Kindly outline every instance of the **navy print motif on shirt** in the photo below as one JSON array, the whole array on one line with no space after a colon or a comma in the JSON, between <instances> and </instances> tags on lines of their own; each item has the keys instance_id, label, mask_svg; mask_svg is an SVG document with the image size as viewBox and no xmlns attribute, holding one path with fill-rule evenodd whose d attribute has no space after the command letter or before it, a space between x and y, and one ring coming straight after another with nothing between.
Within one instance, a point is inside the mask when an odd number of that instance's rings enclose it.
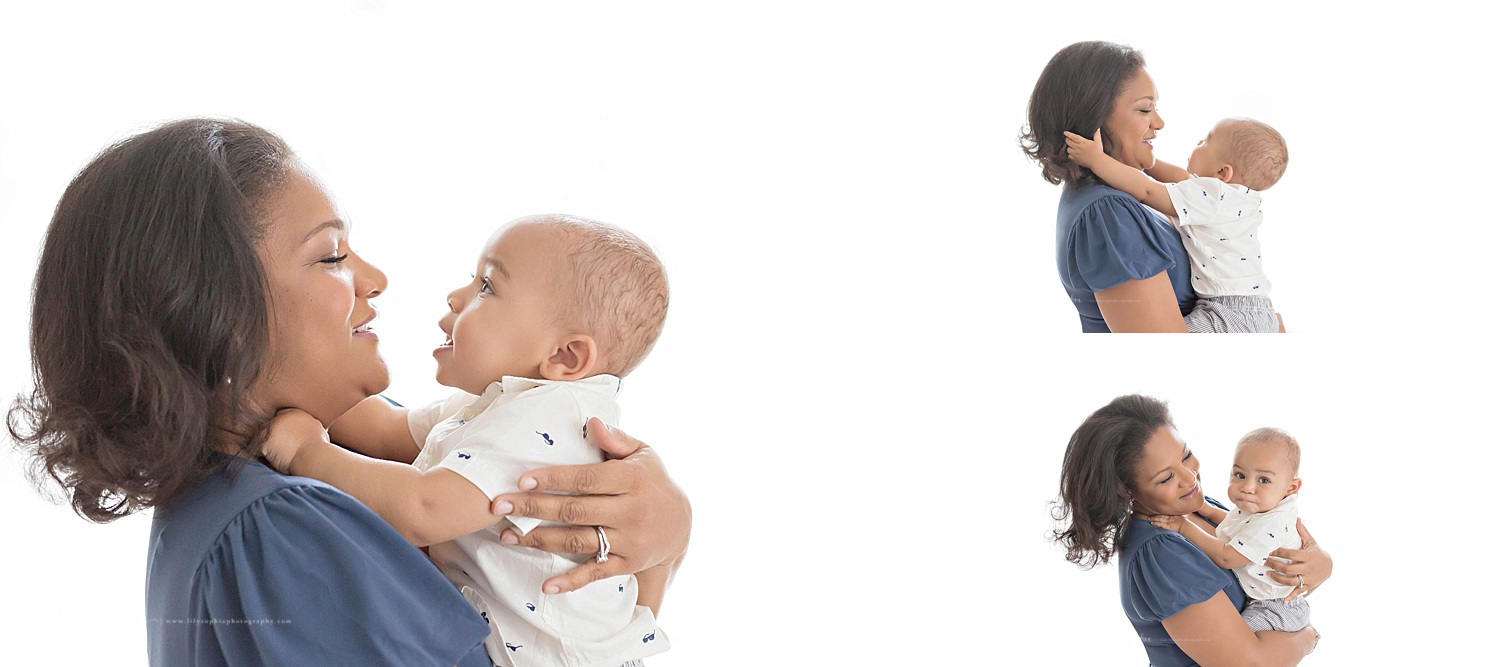
<instances>
[{"instance_id":1,"label":"navy print motif on shirt","mask_svg":"<svg viewBox=\"0 0 1500 667\"><path fill-rule=\"evenodd\" d=\"M583 426L582 433L584 438L587 438L587 431L588 425L586 420Z\"/></svg>"},{"instance_id":2,"label":"navy print motif on shirt","mask_svg":"<svg viewBox=\"0 0 1500 667\"><path fill-rule=\"evenodd\" d=\"M623 586L623 584L620 584L619 587L619 592L623 592L624 591Z\"/></svg>"},{"instance_id":3,"label":"navy print motif on shirt","mask_svg":"<svg viewBox=\"0 0 1500 667\"><path fill-rule=\"evenodd\" d=\"M526 603L525 606L528 610L533 611L535 611L536 607L531 603Z\"/></svg>"},{"instance_id":4,"label":"navy print motif on shirt","mask_svg":"<svg viewBox=\"0 0 1500 667\"><path fill-rule=\"evenodd\" d=\"M462 459L471 459L471 455L464 453L458 453L457 456Z\"/></svg>"},{"instance_id":5,"label":"navy print motif on shirt","mask_svg":"<svg viewBox=\"0 0 1500 667\"><path fill-rule=\"evenodd\" d=\"M1268 534L1270 537L1270 538L1274 539L1274 534L1272 534L1268 533Z\"/></svg>"},{"instance_id":6,"label":"navy print motif on shirt","mask_svg":"<svg viewBox=\"0 0 1500 667\"><path fill-rule=\"evenodd\" d=\"M546 442L550 446L554 445L554 442L547 433L537 431L536 433L542 437Z\"/></svg>"},{"instance_id":7,"label":"navy print motif on shirt","mask_svg":"<svg viewBox=\"0 0 1500 667\"><path fill-rule=\"evenodd\" d=\"M457 423L461 426L465 424L466 424L466 420L461 420Z\"/></svg>"},{"instance_id":8,"label":"navy print motif on shirt","mask_svg":"<svg viewBox=\"0 0 1500 667\"><path fill-rule=\"evenodd\" d=\"M652 632L644 636L642 640L643 643L646 643L655 639L656 637L656 632L654 629Z\"/></svg>"},{"instance_id":9,"label":"navy print motif on shirt","mask_svg":"<svg viewBox=\"0 0 1500 667\"><path fill-rule=\"evenodd\" d=\"M514 645L507 642L505 646L513 652L524 646L521 645Z\"/></svg>"}]
</instances>

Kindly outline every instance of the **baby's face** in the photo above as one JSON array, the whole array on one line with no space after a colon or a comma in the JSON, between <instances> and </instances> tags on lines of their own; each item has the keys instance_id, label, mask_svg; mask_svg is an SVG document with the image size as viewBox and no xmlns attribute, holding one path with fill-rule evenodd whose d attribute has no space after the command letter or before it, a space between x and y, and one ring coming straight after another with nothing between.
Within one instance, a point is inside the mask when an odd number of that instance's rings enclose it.
<instances>
[{"instance_id":1,"label":"baby's face","mask_svg":"<svg viewBox=\"0 0 1500 667\"><path fill-rule=\"evenodd\" d=\"M1226 163L1223 159L1224 152L1223 147L1228 135L1228 124L1234 121L1226 119L1218 123L1203 140L1201 140L1191 153L1186 169L1191 175L1213 177Z\"/></svg>"},{"instance_id":2,"label":"baby's face","mask_svg":"<svg viewBox=\"0 0 1500 667\"><path fill-rule=\"evenodd\" d=\"M1274 442L1242 443L1237 449L1227 495L1238 508L1249 513L1268 512L1294 491L1293 484L1300 484L1300 480L1295 480L1286 448L1280 443Z\"/></svg>"},{"instance_id":3,"label":"baby's face","mask_svg":"<svg viewBox=\"0 0 1500 667\"><path fill-rule=\"evenodd\" d=\"M547 226L522 220L504 227L486 242L472 281L448 294L449 311L438 323L449 339L433 351L438 364L437 382L475 394L481 394L489 384L505 376L540 377L540 365L553 354L561 333L556 316L563 258L558 231Z\"/></svg>"}]
</instances>

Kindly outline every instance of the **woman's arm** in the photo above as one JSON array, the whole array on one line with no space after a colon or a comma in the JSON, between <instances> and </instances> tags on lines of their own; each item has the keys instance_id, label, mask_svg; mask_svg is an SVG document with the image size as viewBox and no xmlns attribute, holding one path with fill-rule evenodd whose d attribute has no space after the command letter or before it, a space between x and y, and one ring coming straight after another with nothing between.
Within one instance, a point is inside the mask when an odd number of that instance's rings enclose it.
<instances>
[{"instance_id":1,"label":"woman's arm","mask_svg":"<svg viewBox=\"0 0 1500 667\"><path fill-rule=\"evenodd\" d=\"M334 421L328 428L329 438L334 442L374 458L411 464L420 451L420 446L413 439L407 424L407 409L393 405L381 396L370 396Z\"/></svg>"},{"instance_id":2,"label":"woman's arm","mask_svg":"<svg viewBox=\"0 0 1500 667\"><path fill-rule=\"evenodd\" d=\"M660 616L660 608L664 595L672 580L685 554L668 563L655 566L636 574L638 595L637 604L649 607L656 616Z\"/></svg>"},{"instance_id":3,"label":"woman's arm","mask_svg":"<svg viewBox=\"0 0 1500 667\"><path fill-rule=\"evenodd\" d=\"M1186 333L1187 329L1178 304L1169 276L1164 271L1143 280L1131 280L1117 286L1095 293L1097 303L1102 315L1112 332L1118 333L1139 332L1171 332Z\"/></svg>"},{"instance_id":4,"label":"woman's arm","mask_svg":"<svg viewBox=\"0 0 1500 667\"><path fill-rule=\"evenodd\" d=\"M614 460L594 464L541 468L522 475L518 487L529 492L496 496L492 511L497 515L515 515L574 524L569 526L542 526L518 537L512 529L501 533L502 542L527 546L555 553L597 554L599 546L595 525L604 528L611 547L605 563L590 561L545 582L543 589L548 594L572 591L600 578L637 572L681 558L687 547L691 525L691 507L685 494L672 481L655 451L645 444L592 418L588 426L590 437L601 434L594 442Z\"/></svg>"},{"instance_id":5,"label":"woman's arm","mask_svg":"<svg viewBox=\"0 0 1500 667\"><path fill-rule=\"evenodd\" d=\"M1316 644L1316 633L1311 627L1292 633L1274 632L1252 632L1222 590L1209 599L1190 606L1162 621L1164 628L1181 650L1203 667L1295 666Z\"/></svg>"}]
</instances>

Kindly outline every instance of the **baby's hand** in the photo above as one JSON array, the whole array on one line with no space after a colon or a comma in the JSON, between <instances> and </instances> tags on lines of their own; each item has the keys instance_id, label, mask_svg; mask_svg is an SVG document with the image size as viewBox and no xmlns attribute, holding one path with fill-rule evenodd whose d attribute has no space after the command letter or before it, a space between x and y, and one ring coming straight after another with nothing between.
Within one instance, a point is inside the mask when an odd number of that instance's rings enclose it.
<instances>
[{"instance_id":1,"label":"baby's hand","mask_svg":"<svg viewBox=\"0 0 1500 667\"><path fill-rule=\"evenodd\" d=\"M320 441L327 442L327 433L321 422L302 410L294 409L284 409L277 412L269 427L269 435L263 447L263 454L273 468L285 474L290 474L291 464L299 450L307 444Z\"/></svg>"},{"instance_id":2,"label":"baby's hand","mask_svg":"<svg viewBox=\"0 0 1500 667\"><path fill-rule=\"evenodd\" d=\"M1092 169L1107 157L1103 148L1100 130L1095 131L1093 141L1071 132L1064 131L1069 159L1083 167Z\"/></svg>"},{"instance_id":3,"label":"baby's hand","mask_svg":"<svg viewBox=\"0 0 1500 667\"><path fill-rule=\"evenodd\" d=\"M1184 521L1184 517L1180 515L1152 515L1149 522L1158 527L1175 532L1179 531Z\"/></svg>"}]
</instances>

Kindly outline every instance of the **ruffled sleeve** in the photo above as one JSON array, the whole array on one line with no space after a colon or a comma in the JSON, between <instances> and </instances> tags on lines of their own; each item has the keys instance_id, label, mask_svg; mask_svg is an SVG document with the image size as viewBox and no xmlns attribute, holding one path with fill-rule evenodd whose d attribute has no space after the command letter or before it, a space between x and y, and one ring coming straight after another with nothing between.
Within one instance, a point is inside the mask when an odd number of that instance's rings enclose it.
<instances>
[{"instance_id":1,"label":"ruffled sleeve","mask_svg":"<svg viewBox=\"0 0 1500 667\"><path fill-rule=\"evenodd\" d=\"M354 499L330 487L305 485L283 488L254 502L237 515L210 549L194 577L194 594L210 627L199 628L196 652L205 658L192 664L261 665L387 665L448 667L457 664L488 664L482 643L488 634L487 624L419 550L404 541L389 525Z\"/></svg>"},{"instance_id":2,"label":"ruffled sleeve","mask_svg":"<svg viewBox=\"0 0 1500 667\"><path fill-rule=\"evenodd\" d=\"M1162 532L1143 543L1131 561L1122 565L1122 580L1129 593L1124 599L1130 600L1128 612L1143 620L1157 622L1175 615L1187 607L1207 600L1233 581L1229 574L1215 565L1203 552L1176 533Z\"/></svg>"},{"instance_id":3,"label":"ruffled sleeve","mask_svg":"<svg viewBox=\"0 0 1500 667\"><path fill-rule=\"evenodd\" d=\"M1130 281L1148 278L1176 266L1170 244L1181 244L1180 239L1168 237L1175 231L1156 222L1153 213L1125 195L1113 195L1100 198L1086 207L1080 214L1068 247L1062 252L1064 261L1072 265L1072 270L1062 273L1070 288L1099 292Z\"/></svg>"}]
</instances>

